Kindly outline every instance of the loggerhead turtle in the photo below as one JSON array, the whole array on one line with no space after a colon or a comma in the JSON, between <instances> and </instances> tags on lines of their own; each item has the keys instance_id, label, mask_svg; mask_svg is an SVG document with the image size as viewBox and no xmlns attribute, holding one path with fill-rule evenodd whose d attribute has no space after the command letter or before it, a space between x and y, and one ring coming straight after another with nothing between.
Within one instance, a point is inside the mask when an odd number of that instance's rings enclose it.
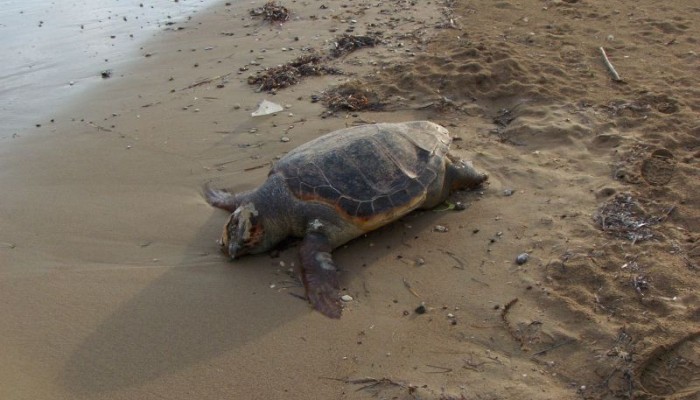
<instances>
[{"instance_id":1,"label":"loggerhead turtle","mask_svg":"<svg viewBox=\"0 0 700 400\"><path fill-rule=\"evenodd\" d=\"M302 145L288 153L273 166L266 181L257 189L233 195L227 191L205 187L205 196L210 205L232 212L219 243L232 260L244 255L266 252L288 237L303 238L300 249L300 273L307 297L315 309L332 318L339 318L342 310L339 298L338 273L330 251L361 235L394 221L418 208L431 208L444 202L452 190L474 188L487 180L487 175L477 170L469 163L448 155L451 139L445 127L426 121L371 124L334 131Z\"/></svg>"}]
</instances>

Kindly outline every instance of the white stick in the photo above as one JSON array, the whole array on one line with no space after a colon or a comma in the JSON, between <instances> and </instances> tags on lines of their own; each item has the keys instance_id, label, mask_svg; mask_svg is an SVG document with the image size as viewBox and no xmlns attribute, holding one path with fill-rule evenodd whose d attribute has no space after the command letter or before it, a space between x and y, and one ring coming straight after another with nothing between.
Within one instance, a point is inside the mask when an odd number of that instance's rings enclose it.
<instances>
[{"instance_id":1,"label":"white stick","mask_svg":"<svg viewBox=\"0 0 700 400\"><path fill-rule=\"evenodd\" d=\"M618 73L608 58L606 53L603 47L599 47L599 49L603 57L604 62L606 66L612 75L613 80L617 82L621 82L623 81Z\"/></svg>"}]
</instances>

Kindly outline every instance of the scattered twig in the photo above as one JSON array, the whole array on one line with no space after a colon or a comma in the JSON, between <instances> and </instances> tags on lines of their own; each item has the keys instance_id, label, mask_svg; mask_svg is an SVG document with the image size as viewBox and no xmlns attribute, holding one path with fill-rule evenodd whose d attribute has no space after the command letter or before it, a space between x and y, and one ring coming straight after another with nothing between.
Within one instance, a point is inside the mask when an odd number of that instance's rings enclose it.
<instances>
[{"instance_id":1,"label":"scattered twig","mask_svg":"<svg viewBox=\"0 0 700 400\"><path fill-rule=\"evenodd\" d=\"M633 371L630 369L626 369L623 375L628 386L628 390L627 392L628 398L632 399L634 397L632 397L634 389L634 380Z\"/></svg>"},{"instance_id":2,"label":"scattered twig","mask_svg":"<svg viewBox=\"0 0 700 400\"><path fill-rule=\"evenodd\" d=\"M299 281L295 280L291 281L279 281L278 284L279 286L276 285L275 287L280 290L294 288L298 288L302 287L302 285Z\"/></svg>"},{"instance_id":3,"label":"scattered twig","mask_svg":"<svg viewBox=\"0 0 700 400\"><path fill-rule=\"evenodd\" d=\"M514 298L506 304L503 308L501 312L501 318L507 325L508 323L506 316L508 312L513 305L518 302L519 298Z\"/></svg>"},{"instance_id":4,"label":"scattered twig","mask_svg":"<svg viewBox=\"0 0 700 400\"><path fill-rule=\"evenodd\" d=\"M262 168L267 166L270 164L262 164L260 165L254 166L252 167L244 168L244 171L250 171Z\"/></svg>"},{"instance_id":5,"label":"scattered twig","mask_svg":"<svg viewBox=\"0 0 700 400\"><path fill-rule=\"evenodd\" d=\"M522 337L518 336L516 331L511 325L507 318L507 314L512 307L514 305L518 302L519 298L514 298L506 304L503 308L501 312L501 318L507 330L514 339L522 346L524 345Z\"/></svg>"},{"instance_id":6,"label":"scattered twig","mask_svg":"<svg viewBox=\"0 0 700 400\"><path fill-rule=\"evenodd\" d=\"M488 287L490 287L491 286L487 283L472 277L470 280L485 286ZM483 264L482 265L483 267Z\"/></svg>"},{"instance_id":7,"label":"scattered twig","mask_svg":"<svg viewBox=\"0 0 700 400\"><path fill-rule=\"evenodd\" d=\"M531 358L544 354L550 351L569 344L576 342L576 340L574 339L569 339L551 346L547 348L537 352L532 355Z\"/></svg>"},{"instance_id":8,"label":"scattered twig","mask_svg":"<svg viewBox=\"0 0 700 400\"><path fill-rule=\"evenodd\" d=\"M389 378L372 378L370 377L357 379L325 377L321 377L322 379L326 379L338 381L348 384L360 384L365 385L355 391L359 391L377 386L378 385L384 384L408 389L411 392L415 390L416 386L408 384L401 382L395 381Z\"/></svg>"},{"instance_id":9,"label":"scattered twig","mask_svg":"<svg viewBox=\"0 0 700 400\"><path fill-rule=\"evenodd\" d=\"M95 128L99 131L112 132L112 130L96 124L92 122L87 122L87 124Z\"/></svg>"},{"instance_id":10,"label":"scattered twig","mask_svg":"<svg viewBox=\"0 0 700 400\"><path fill-rule=\"evenodd\" d=\"M425 365L428 367L437 369L440 371L429 371L426 373L448 373L453 371L453 369L451 368L438 366L427 364Z\"/></svg>"},{"instance_id":11,"label":"scattered twig","mask_svg":"<svg viewBox=\"0 0 700 400\"><path fill-rule=\"evenodd\" d=\"M308 302L308 298L305 296L300 295L295 293L289 292L287 293L292 296L302 300L306 302ZM329 379L335 379L333 378L326 378Z\"/></svg>"},{"instance_id":12,"label":"scattered twig","mask_svg":"<svg viewBox=\"0 0 700 400\"><path fill-rule=\"evenodd\" d=\"M418 298L420 298L422 297L418 295L412 287L410 283L404 278L402 278L404 285L411 294Z\"/></svg>"},{"instance_id":13,"label":"scattered twig","mask_svg":"<svg viewBox=\"0 0 700 400\"><path fill-rule=\"evenodd\" d=\"M620 76L610 61L603 47L599 47L599 50L603 58L603 60L606 66L611 74L613 78L613 81L619 82L623 82L622 78Z\"/></svg>"},{"instance_id":14,"label":"scattered twig","mask_svg":"<svg viewBox=\"0 0 700 400\"><path fill-rule=\"evenodd\" d=\"M473 356L470 356L469 360L465 359L463 359L464 363L463 368L473 370L479 372L480 372L484 369L480 367L487 363L485 362L476 362L473 360Z\"/></svg>"},{"instance_id":15,"label":"scattered twig","mask_svg":"<svg viewBox=\"0 0 700 400\"><path fill-rule=\"evenodd\" d=\"M599 387L603 388L601 387L607 388L609 387L609 383L614 374L618 372L620 368L619 367L615 367L612 371L599 385Z\"/></svg>"},{"instance_id":16,"label":"scattered twig","mask_svg":"<svg viewBox=\"0 0 700 400\"><path fill-rule=\"evenodd\" d=\"M220 75L213 77L204 79L200 81L194 83L180 90L185 90L189 89L203 85L210 83L215 80L220 79L226 79L232 73L227 73L229 74Z\"/></svg>"},{"instance_id":17,"label":"scattered twig","mask_svg":"<svg viewBox=\"0 0 700 400\"><path fill-rule=\"evenodd\" d=\"M460 265L454 267L460 269L464 270L465 268L465 262L458 257L453 253L449 251L443 251L443 253L447 255L454 260Z\"/></svg>"}]
</instances>

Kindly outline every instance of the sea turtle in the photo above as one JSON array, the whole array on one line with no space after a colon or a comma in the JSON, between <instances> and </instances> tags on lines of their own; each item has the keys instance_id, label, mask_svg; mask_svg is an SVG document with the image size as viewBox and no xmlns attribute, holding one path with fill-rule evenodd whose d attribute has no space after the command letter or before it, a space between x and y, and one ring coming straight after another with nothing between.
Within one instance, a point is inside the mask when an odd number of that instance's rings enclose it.
<instances>
[{"instance_id":1,"label":"sea turtle","mask_svg":"<svg viewBox=\"0 0 700 400\"><path fill-rule=\"evenodd\" d=\"M477 187L487 180L487 175L475 169L471 164L448 155L451 139L446 128L428 121L369 124L334 131L298 147L280 159L272 168L266 181L256 189L238 194L205 186L205 197L211 205L233 213L224 227L220 244L224 252L234 259L244 255L266 252L288 237L303 238L300 249L300 274L307 296L313 307L328 317L339 318L341 314L337 270L331 254L332 249L368 232L394 221L418 208L432 208L444 202L452 190Z\"/></svg>"}]
</instances>

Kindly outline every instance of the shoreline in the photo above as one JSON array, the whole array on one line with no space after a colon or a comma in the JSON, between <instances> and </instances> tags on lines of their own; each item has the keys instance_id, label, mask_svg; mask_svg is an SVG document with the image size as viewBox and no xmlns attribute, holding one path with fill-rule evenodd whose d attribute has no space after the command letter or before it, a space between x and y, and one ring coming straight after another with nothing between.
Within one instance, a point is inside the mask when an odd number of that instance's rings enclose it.
<instances>
[{"instance_id":1,"label":"shoreline","mask_svg":"<svg viewBox=\"0 0 700 400\"><path fill-rule=\"evenodd\" d=\"M124 68L140 60L138 46L169 30L176 29L199 8L207 6L181 3L174 4L162 0L148 3L103 2L97 5L60 2L48 4L27 2L20 4L9 3L5 11L7 19L2 26L2 31L8 38L6 50L9 57L2 70L3 96L2 110L6 115L0 133L0 138L6 138L26 133L36 126L49 124L51 110L62 107L66 101L73 102L87 90L100 84L103 80L118 76ZM102 71L107 71L108 76L102 77Z\"/></svg>"}]
</instances>

